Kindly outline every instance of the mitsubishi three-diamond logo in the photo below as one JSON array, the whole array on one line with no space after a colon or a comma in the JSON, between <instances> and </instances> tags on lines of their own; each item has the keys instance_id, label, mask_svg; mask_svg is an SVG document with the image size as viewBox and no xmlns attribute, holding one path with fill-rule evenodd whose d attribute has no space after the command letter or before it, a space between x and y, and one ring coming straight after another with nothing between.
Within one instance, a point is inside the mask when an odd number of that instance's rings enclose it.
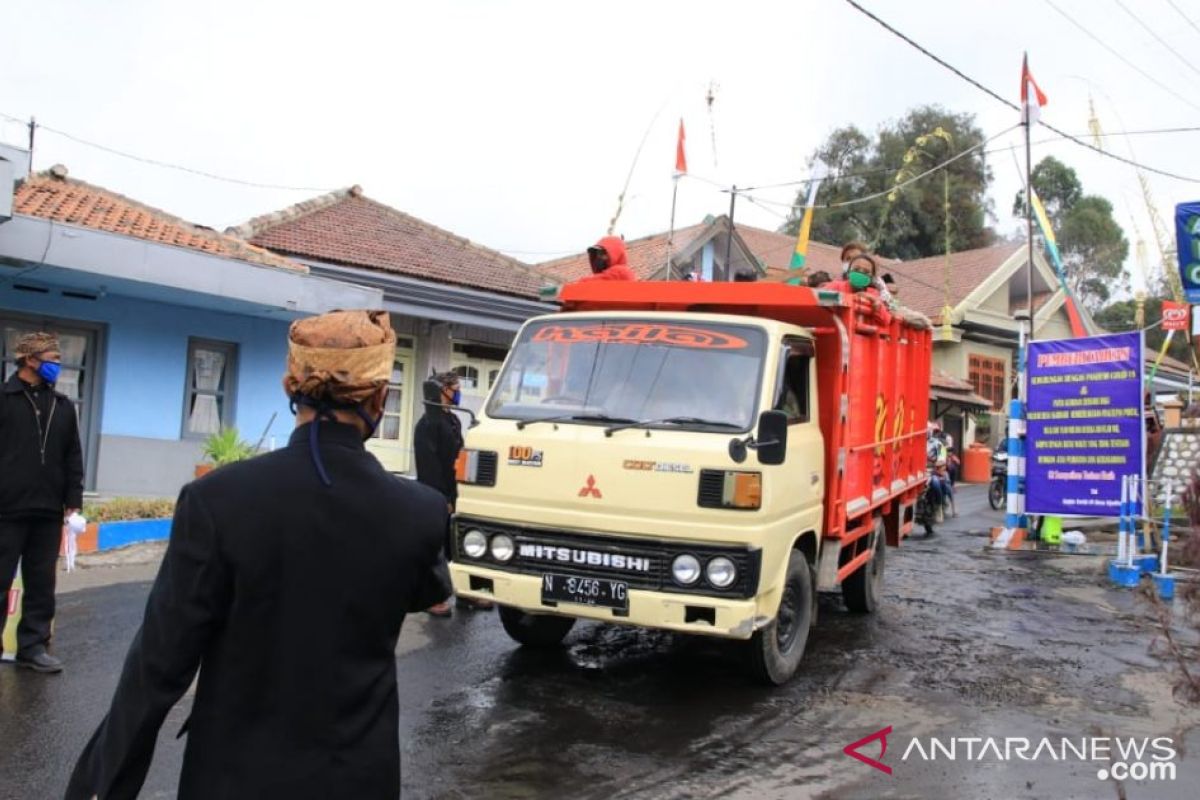
<instances>
[{"instance_id":1,"label":"mitsubishi three-diamond logo","mask_svg":"<svg viewBox=\"0 0 1200 800\"><path fill-rule=\"evenodd\" d=\"M602 499L602 494L596 485L596 481L593 475L589 474L587 478L586 483L578 492L578 497L592 497L598 499Z\"/></svg>"}]
</instances>

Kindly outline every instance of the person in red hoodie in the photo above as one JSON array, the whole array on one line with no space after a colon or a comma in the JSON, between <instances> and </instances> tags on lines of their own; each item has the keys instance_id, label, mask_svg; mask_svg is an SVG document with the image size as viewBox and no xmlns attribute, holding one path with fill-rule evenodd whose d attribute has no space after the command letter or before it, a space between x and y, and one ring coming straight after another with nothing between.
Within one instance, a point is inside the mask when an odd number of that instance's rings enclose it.
<instances>
[{"instance_id":1,"label":"person in red hoodie","mask_svg":"<svg viewBox=\"0 0 1200 800\"><path fill-rule=\"evenodd\" d=\"M580 281L609 280L636 281L637 277L628 264L625 245L621 237L611 236L605 236L587 250L588 257L591 268L593 274L580 279Z\"/></svg>"}]
</instances>

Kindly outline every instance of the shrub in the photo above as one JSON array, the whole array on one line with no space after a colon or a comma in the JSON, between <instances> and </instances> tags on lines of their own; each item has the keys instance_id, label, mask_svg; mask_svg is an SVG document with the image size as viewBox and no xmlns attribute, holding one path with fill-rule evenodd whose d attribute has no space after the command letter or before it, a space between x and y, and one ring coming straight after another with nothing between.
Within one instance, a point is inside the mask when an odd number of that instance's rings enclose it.
<instances>
[{"instance_id":1,"label":"shrub","mask_svg":"<svg viewBox=\"0 0 1200 800\"><path fill-rule=\"evenodd\" d=\"M85 505L82 512L87 521L96 523L173 517L175 502L169 499L145 499L126 497L118 497L104 502Z\"/></svg>"},{"instance_id":2,"label":"shrub","mask_svg":"<svg viewBox=\"0 0 1200 800\"><path fill-rule=\"evenodd\" d=\"M249 458L255 455L254 447L250 444L241 440L237 429L231 427L222 430L210 436L203 445L203 455L216 466L220 466Z\"/></svg>"}]
</instances>

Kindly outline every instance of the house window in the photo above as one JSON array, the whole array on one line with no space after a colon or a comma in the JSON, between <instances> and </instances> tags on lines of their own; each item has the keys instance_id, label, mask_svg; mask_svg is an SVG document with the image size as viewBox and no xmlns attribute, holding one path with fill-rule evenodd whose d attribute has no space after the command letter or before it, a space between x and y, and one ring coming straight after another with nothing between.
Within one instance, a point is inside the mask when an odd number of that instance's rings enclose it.
<instances>
[{"instance_id":1,"label":"house window","mask_svg":"<svg viewBox=\"0 0 1200 800\"><path fill-rule=\"evenodd\" d=\"M235 383L237 346L232 343L190 339L188 349L188 365L185 389L185 403L183 417L183 437L188 438L204 438L234 424Z\"/></svg>"},{"instance_id":2,"label":"house window","mask_svg":"<svg viewBox=\"0 0 1200 800\"><path fill-rule=\"evenodd\" d=\"M969 377L975 392L990 401L994 411L1003 411L1008 397L1006 378L1006 363L1005 359L972 354L969 358Z\"/></svg>"},{"instance_id":3,"label":"house window","mask_svg":"<svg viewBox=\"0 0 1200 800\"><path fill-rule=\"evenodd\" d=\"M463 403L473 409L478 408L490 390L498 375L506 353L503 348L491 345L462 342L453 342L452 348L451 370L459 375L461 388L464 398L471 398L471 403Z\"/></svg>"}]
</instances>

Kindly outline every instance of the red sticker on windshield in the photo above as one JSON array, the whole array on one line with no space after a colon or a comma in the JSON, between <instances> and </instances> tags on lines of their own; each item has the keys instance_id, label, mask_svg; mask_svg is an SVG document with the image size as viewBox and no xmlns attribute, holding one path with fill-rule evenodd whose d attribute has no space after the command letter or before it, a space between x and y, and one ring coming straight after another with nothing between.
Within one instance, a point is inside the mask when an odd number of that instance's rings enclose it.
<instances>
[{"instance_id":1,"label":"red sticker on windshield","mask_svg":"<svg viewBox=\"0 0 1200 800\"><path fill-rule=\"evenodd\" d=\"M743 349L748 346L745 340L729 333L689 326L665 324L639 323L628 323L619 325L607 324L579 325L548 325L539 329L532 338L533 342L635 344L650 344L701 349Z\"/></svg>"}]
</instances>

